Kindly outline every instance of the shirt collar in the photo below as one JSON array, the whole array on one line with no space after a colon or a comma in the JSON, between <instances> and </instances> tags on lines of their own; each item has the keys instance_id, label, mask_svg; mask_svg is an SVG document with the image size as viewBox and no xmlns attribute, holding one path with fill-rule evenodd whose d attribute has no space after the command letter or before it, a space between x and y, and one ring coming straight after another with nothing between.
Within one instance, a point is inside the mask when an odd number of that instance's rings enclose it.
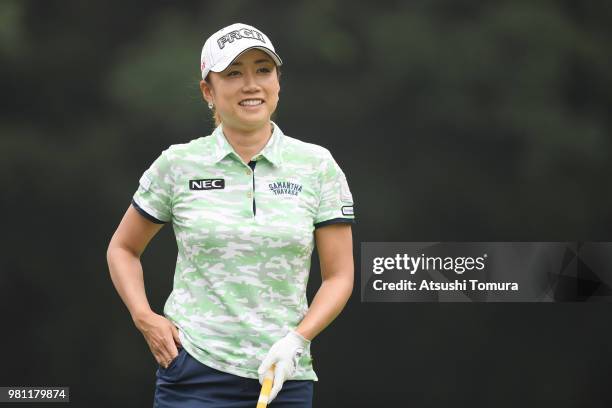
<instances>
[{"instance_id":1,"label":"shirt collar","mask_svg":"<svg viewBox=\"0 0 612 408\"><path fill-rule=\"evenodd\" d=\"M260 156L263 157L277 167L282 164L282 147L284 136L283 132L275 123L271 121L273 128L273 132L267 143L261 151L252 158L256 161ZM240 158L226 138L223 132L222 123L214 130L212 135L215 142L215 148L214 163L217 163L223 159L228 155L233 153L235 157Z\"/></svg>"}]
</instances>

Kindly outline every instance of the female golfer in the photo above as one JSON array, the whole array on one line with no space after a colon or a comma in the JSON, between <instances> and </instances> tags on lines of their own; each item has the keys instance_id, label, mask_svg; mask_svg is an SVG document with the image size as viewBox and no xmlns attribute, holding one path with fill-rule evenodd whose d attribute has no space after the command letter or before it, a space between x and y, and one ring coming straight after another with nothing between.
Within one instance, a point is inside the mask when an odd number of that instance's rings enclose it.
<instances>
[{"instance_id":1,"label":"female golfer","mask_svg":"<svg viewBox=\"0 0 612 408\"><path fill-rule=\"evenodd\" d=\"M107 255L112 281L159 365L154 399L156 407L255 407L264 373L274 365L273 387L269 399L272 407L311 407L315 376L309 342L339 314L353 290L352 223L354 219L352 197L344 175L327 149L286 136L271 119L279 99L279 69L281 61L268 37L254 27L235 23L213 34L205 43L201 55L201 91L218 124L211 135L168 147L144 173L130 205L110 242ZM172 291L164 305L164 317L152 311L146 298L140 257L150 240L165 223L172 223L178 248L178 254ZM321 263L322 284L308 308L306 293L311 257L315 242Z\"/></svg>"}]
</instances>

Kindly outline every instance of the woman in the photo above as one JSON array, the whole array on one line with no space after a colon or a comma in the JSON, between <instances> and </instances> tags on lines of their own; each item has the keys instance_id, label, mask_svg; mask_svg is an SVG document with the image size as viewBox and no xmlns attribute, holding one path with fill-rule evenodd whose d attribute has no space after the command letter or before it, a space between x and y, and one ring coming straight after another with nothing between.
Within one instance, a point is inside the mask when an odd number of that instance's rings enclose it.
<instances>
[{"instance_id":1,"label":"woman","mask_svg":"<svg viewBox=\"0 0 612 408\"><path fill-rule=\"evenodd\" d=\"M270 119L278 104L280 60L267 36L252 26L234 24L215 33L206 42L201 53L202 93L218 124L212 135L168 147L143 175L132 201L109 245L107 257L113 283L160 366L157 372L155 407L255 407L264 373L274 365L273 387L269 399L273 407L311 407L313 384L317 377L312 367L310 343L341 311L353 290L352 236L350 223L354 222L352 197L344 175L327 149L286 136ZM146 298L140 256L149 242L166 222L174 227L178 251L173 290L165 304L163 317L152 311ZM309 308L305 293L315 241L321 264L322 284Z\"/></svg>"}]
</instances>

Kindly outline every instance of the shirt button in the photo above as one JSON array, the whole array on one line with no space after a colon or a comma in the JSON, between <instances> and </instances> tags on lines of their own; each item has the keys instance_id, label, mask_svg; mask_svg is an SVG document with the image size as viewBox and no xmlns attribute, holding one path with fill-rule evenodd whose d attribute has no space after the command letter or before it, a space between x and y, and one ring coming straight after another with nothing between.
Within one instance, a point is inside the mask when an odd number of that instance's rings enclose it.
<instances>
[{"instance_id":1,"label":"shirt button","mask_svg":"<svg viewBox=\"0 0 612 408\"><path fill-rule=\"evenodd\" d=\"M252 198L252 193L250 192L248 192L247 195L248 198Z\"/></svg>"}]
</instances>

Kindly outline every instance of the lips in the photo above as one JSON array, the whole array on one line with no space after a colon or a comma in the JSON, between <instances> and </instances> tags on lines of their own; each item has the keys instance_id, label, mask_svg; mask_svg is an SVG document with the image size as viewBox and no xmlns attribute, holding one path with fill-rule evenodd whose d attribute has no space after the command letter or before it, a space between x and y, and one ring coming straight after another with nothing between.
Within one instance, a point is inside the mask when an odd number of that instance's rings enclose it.
<instances>
[{"instance_id":1,"label":"lips","mask_svg":"<svg viewBox=\"0 0 612 408\"><path fill-rule=\"evenodd\" d=\"M263 104L263 99L255 98L251 99L246 99L239 102L239 105L244 106L257 106Z\"/></svg>"}]
</instances>

